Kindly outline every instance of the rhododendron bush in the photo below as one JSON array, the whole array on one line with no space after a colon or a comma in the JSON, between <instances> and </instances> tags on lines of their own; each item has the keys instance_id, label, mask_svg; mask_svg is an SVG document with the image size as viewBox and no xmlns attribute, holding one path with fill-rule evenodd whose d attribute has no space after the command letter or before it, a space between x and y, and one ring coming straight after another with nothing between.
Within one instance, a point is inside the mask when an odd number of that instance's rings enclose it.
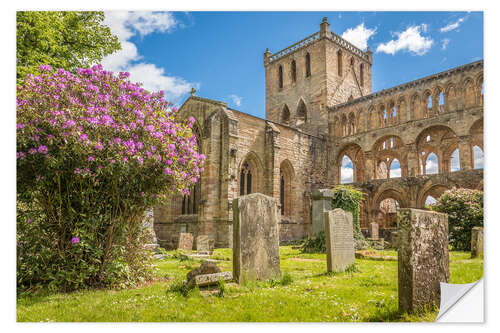
<instances>
[{"instance_id":1,"label":"rhododendron bush","mask_svg":"<svg viewBox=\"0 0 500 333\"><path fill-rule=\"evenodd\" d=\"M195 119L181 121L176 110L163 99L163 92L151 93L128 80L129 73L114 74L105 70L100 65L85 69L79 69L76 74L60 69L54 70L48 66L40 66L41 76L27 75L23 86L17 87L17 169L18 211L17 224L18 256L18 287L25 289L31 286L41 285L60 290L70 290L88 286L105 286L132 283L147 277L149 263L144 245L148 236L142 220L145 209L166 201L173 192L187 193L200 177L204 156L197 152L196 138L191 129Z\"/></svg>"},{"instance_id":2,"label":"rhododendron bush","mask_svg":"<svg viewBox=\"0 0 500 333\"><path fill-rule=\"evenodd\" d=\"M478 190L465 189L461 188L449 190L443 193L436 204L432 206L432 210L448 214L449 234L449 242L454 250L470 251L471 247L471 232L473 227L478 226L483 226L483 216L484 212L483 197L483 192Z\"/></svg>"}]
</instances>

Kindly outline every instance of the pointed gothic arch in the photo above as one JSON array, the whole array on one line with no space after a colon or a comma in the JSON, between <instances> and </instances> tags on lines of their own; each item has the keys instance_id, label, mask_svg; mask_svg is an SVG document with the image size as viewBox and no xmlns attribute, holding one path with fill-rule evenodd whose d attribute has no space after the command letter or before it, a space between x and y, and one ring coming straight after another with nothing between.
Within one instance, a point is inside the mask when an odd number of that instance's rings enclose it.
<instances>
[{"instance_id":1,"label":"pointed gothic arch","mask_svg":"<svg viewBox=\"0 0 500 333\"><path fill-rule=\"evenodd\" d=\"M296 125L298 126L303 124L307 122L307 108L305 103L303 99L299 99L301 100L299 101L296 113Z\"/></svg>"}]
</instances>

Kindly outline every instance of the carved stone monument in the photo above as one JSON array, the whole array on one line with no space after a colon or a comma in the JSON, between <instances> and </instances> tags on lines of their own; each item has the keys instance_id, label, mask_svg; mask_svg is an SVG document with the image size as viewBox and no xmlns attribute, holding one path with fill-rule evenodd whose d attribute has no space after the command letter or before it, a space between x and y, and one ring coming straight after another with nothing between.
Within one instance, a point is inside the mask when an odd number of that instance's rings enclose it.
<instances>
[{"instance_id":1,"label":"carved stone monument","mask_svg":"<svg viewBox=\"0 0 500 333\"><path fill-rule=\"evenodd\" d=\"M280 215L276 199L259 193L255 193L234 199L233 203L233 273L235 280L240 283L245 280L264 280L272 277L278 279L281 275L280 266L279 243L279 235L278 224L280 219Z\"/></svg>"},{"instance_id":2,"label":"carved stone monument","mask_svg":"<svg viewBox=\"0 0 500 333\"><path fill-rule=\"evenodd\" d=\"M471 258L479 257L483 256L484 241L483 240L483 227L473 227L471 233Z\"/></svg>"},{"instance_id":3,"label":"carved stone monument","mask_svg":"<svg viewBox=\"0 0 500 333\"><path fill-rule=\"evenodd\" d=\"M341 209L338 208L330 211L324 212L324 219L326 242L327 264L327 271L330 272L343 271L350 265L354 263L355 255L352 214Z\"/></svg>"},{"instance_id":4,"label":"carved stone monument","mask_svg":"<svg viewBox=\"0 0 500 333\"><path fill-rule=\"evenodd\" d=\"M214 249L215 240L211 238L207 235L201 235L197 237L196 238L196 249L198 253L203 253L212 254Z\"/></svg>"},{"instance_id":5,"label":"carved stone monument","mask_svg":"<svg viewBox=\"0 0 500 333\"><path fill-rule=\"evenodd\" d=\"M398 210L398 287L399 311L412 313L427 306L440 305L440 283L449 281L448 223L447 214L418 209L404 208Z\"/></svg>"},{"instance_id":6,"label":"carved stone monument","mask_svg":"<svg viewBox=\"0 0 500 333\"><path fill-rule=\"evenodd\" d=\"M324 212L328 211L332 209L332 203L331 203L333 195L332 191L327 189L321 189L313 192L312 195L312 234L315 235L324 230Z\"/></svg>"},{"instance_id":7,"label":"carved stone monument","mask_svg":"<svg viewBox=\"0 0 500 333\"><path fill-rule=\"evenodd\" d=\"M189 233L180 233L178 245L178 249L186 250L187 251L191 251L193 247L193 234Z\"/></svg>"}]
</instances>

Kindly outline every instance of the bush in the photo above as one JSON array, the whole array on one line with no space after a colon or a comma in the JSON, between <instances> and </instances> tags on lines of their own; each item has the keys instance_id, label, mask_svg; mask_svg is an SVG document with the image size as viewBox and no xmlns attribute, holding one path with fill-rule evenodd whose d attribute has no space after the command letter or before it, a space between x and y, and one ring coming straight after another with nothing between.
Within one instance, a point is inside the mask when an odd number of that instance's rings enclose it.
<instances>
[{"instance_id":1,"label":"bush","mask_svg":"<svg viewBox=\"0 0 500 333\"><path fill-rule=\"evenodd\" d=\"M483 204L483 192L478 190L462 189L453 189L446 192L441 196L436 204L432 206L432 210L448 214L449 236L449 242L454 250L470 251L471 243L471 231L474 226L483 226L483 215L484 211Z\"/></svg>"},{"instance_id":2,"label":"bush","mask_svg":"<svg viewBox=\"0 0 500 333\"><path fill-rule=\"evenodd\" d=\"M289 272L285 272L282 276L280 282L282 286L286 286L292 283L293 283L293 278Z\"/></svg>"},{"instance_id":3,"label":"bush","mask_svg":"<svg viewBox=\"0 0 500 333\"><path fill-rule=\"evenodd\" d=\"M181 123L177 113L163 98L163 93L150 93L128 80L128 73L115 74L103 70L101 65L86 69L79 69L76 74L60 69L54 71L48 66L40 66L40 76L27 75L23 86L17 86L17 191L18 208L17 221L17 286L22 289L40 285L55 290L67 291L82 288L133 284L147 278L149 252L144 247L149 235L142 221L145 210L165 200L174 192L189 193L188 189L198 180L204 157L196 152L196 138L191 129L194 119Z\"/></svg>"}]
</instances>

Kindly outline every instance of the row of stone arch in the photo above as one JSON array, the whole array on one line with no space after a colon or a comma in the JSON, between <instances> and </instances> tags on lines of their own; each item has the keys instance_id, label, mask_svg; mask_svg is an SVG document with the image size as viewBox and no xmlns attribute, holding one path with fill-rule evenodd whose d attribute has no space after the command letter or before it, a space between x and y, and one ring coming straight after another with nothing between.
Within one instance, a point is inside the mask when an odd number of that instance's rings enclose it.
<instances>
[{"instance_id":1,"label":"row of stone arch","mask_svg":"<svg viewBox=\"0 0 500 333\"><path fill-rule=\"evenodd\" d=\"M298 126L303 124L307 122L308 114L306 104L302 98L301 98L297 104L297 106L295 114L294 119L292 119L290 109L286 103L282 108L279 117L279 122L285 125L289 126L293 125Z\"/></svg>"},{"instance_id":2,"label":"row of stone arch","mask_svg":"<svg viewBox=\"0 0 500 333\"><path fill-rule=\"evenodd\" d=\"M416 92L408 95L401 95L395 98L391 97L382 102L370 106L366 112L362 110L346 112L340 115L335 116L333 120L333 136L347 136L366 131L396 125L404 121L422 119L428 118L443 113L456 111L459 107L459 99L462 100L462 106L466 109L483 104L484 96L483 76L481 74L474 79L469 76L459 84L451 82L444 86L436 85L431 89L427 89L420 93Z\"/></svg>"},{"instance_id":3,"label":"row of stone arch","mask_svg":"<svg viewBox=\"0 0 500 333\"><path fill-rule=\"evenodd\" d=\"M434 125L423 130L417 137L414 143L405 144L399 135L384 135L375 142L369 154L372 161L373 170L367 170L366 154L358 144L351 143L342 148L336 158L336 164L338 168L338 183L364 182L367 174L373 179L380 179L400 177L405 177L411 175L425 175L458 171L465 163L460 160L465 154L460 152L459 138L451 128L443 125ZM479 119L471 126L467 140L472 153L469 165L475 169L482 169L484 156L483 149L483 120ZM410 170L410 164L414 165L417 170ZM410 163L413 158L414 163Z\"/></svg>"}]
</instances>

